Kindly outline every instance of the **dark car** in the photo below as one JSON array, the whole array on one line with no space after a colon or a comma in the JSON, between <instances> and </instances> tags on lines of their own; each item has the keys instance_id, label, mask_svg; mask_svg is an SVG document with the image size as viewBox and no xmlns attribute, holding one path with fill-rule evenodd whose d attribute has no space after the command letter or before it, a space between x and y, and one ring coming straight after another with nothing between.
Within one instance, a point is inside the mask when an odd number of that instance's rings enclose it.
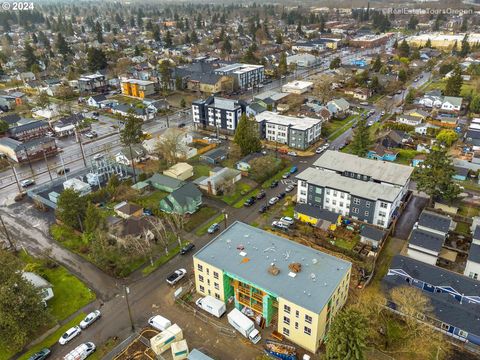
<instances>
[{"instance_id":1,"label":"dark car","mask_svg":"<svg viewBox=\"0 0 480 360\"><path fill-rule=\"evenodd\" d=\"M274 188L278 186L279 184L279 182L275 180L275 181L272 182L270 186L270 188Z\"/></svg>"},{"instance_id":2,"label":"dark car","mask_svg":"<svg viewBox=\"0 0 480 360\"><path fill-rule=\"evenodd\" d=\"M280 193L276 196L280 199L284 198L286 195L286 193L284 192L282 192Z\"/></svg>"},{"instance_id":3,"label":"dark car","mask_svg":"<svg viewBox=\"0 0 480 360\"><path fill-rule=\"evenodd\" d=\"M151 209L146 208L144 209L143 210L143 214L147 216L153 216L153 213Z\"/></svg>"},{"instance_id":4,"label":"dark car","mask_svg":"<svg viewBox=\"0 0 480 360\"><path fill-rule=\"evenodd\" d=\"M51 351L47 348L46 348L44 349L43 349L29 357L28 360L43 360L50 356Z\"/></svg>"},{"instance_id":5,"label":"dark car","mask_svg":"<svg viewBox=\"0 0 480 360\"><path fill-rule=\"evenodd\" d=\"M254 204L256 199L254 198L256 197L252 197L248 198L244 203L244 206L248 207L253 205Z\"/></svg>"},{"instance_id":6,"label":"dark car","mask_svg":"<svg viewBox=\"0 0 480 360\"><path fill-rule=\"evenodd\" d=\"M62 168L58 170L57 169L57 174L59 175L63 175L69 172L71 170L68 168Z\"/></svg>"},{"instance_id":7,"label":"dark car","mask_svg":"<svg viewBox=\"0 0 480 360\"><path fill-rule=\"evenodd\" d=\"M267 193L263 190L262 190L257 194L256 198L259 200L265 198L266 194Z\"/></svg>"},{"instance_id":8,"label":"dark car","mask_svg":"<svg viewBox=\"0 0 480 360\"><path fill-rule=\"evenodd\" d=\"M190 243L188 244L181 249L180 254L183 255L187 254L187 253L195 248L195 245L192 243Z\"/></svg>"},{"instance_id":9,"label":"dark car","mask_svg":"<svg viewBox=\"0 0 480 360\"><path fill-rule=\"evenodd\" d=\"M186 126L185 125L184 123L180 123L179 125L178 123L178 128L182 128Z\"/></svg>"},{"instance_id":10,"label":"dark car","mask_svg":"<svg viewBox=\"0 0 480 360\"><path fill-rule=\"evenodd\" d=\"M267 211L269 207L266 205L264 205L260 207L259 210L260 213L265 213Z\"/></svg>"}]
</instances>

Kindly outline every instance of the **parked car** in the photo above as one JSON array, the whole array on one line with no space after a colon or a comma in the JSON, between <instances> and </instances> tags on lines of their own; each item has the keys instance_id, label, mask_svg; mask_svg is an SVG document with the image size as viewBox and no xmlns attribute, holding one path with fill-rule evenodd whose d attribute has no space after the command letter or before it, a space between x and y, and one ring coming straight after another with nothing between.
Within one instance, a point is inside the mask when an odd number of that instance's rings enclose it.
<instances>
[{"instance_id":1,"label":"parked car","mask_svg":"<svg viewBox=\"0 0 480 360\"><path fill-rule=\"evenodd\" d=\"M317 148L315 152L318 154L322 153L324 150L324 148L322 147L318 147L320 148Z\"/></svg>"},{"instance_id":2,"label":"parked car","mask_svg":"<svg viewBox=\"0 0 480 360\"><path fill-rule=\"evenodd\" d=\"M85 329L88 327L101 317L101 313L99 310L95 310L87 315L79 324L81 329Z\"/></svg>"},{"instance_id":3,"label":"parked car","mask_svg":"<svg viewBox=\"0 0 480 360\"><path fill-rule=\"evenodd\" d=\"M295 186L292 184L291 184L287 186L285 190L287 193L288 193L294 190Z\"/></svg>"},{"instance_id":4,"label":"parked car","mask_svg":"<svg viewBox=\"0 0 480 360\"><path fill-rule=\"evenodd\" d=\"M210 234L212 234L219 230L220 228L218 223L216 223L212 224L208 229L207 232Z\"/></svg>"},{"instance_id":5,"label":"parked car","mask_svg":"<svg viewBox=\"0 0 480 360\"><path fill-rule=\"evenodd\" d=\"M282 176L283 179L286 179L290 177L290 172L286 172L288 173L284 173Z\"/></svg>"},{"instance_id":6,"label":"parked car","mask_svg":"<svg viewBox=\"0 0 480 360\"><path fill-rule=\"evenodd\" d=\"M289 171L290 174L293 174L297 172L298 170L297 166L292 166Z\"/></svg>"},{"instance_id":7,"label":"parked car","mask_svg":"<svg viewBox=\"0 0 480 360\"><path fill-rule=\"evenodd\" d=\"M266 194L267 193L263 190L261 190L257 195L256 197L258 201L259 200L265 198Z\"/></svg>"},{"instance_id":8,"label":"parked car","mask_svg":"<svg viewBox=\"0 0 480 360\"><path fill-rule=\"evenodd\" d=\"M244 203L243 205L246 207L252 206L255 202L256 201L255 197L251 196L253 197L248 198Z\"/></svg>"},{"instance_id":9,"label":"parked car","mask_svg":"<svg viewBox=\"0 0 480 360\"><path fill-rule=\"evenodd\" d=\"M195 248L195 245L192 243L190 243L186 245L181 249L180 254L183 255L187 254L187 253Z\"/></svg>"},{"instance_id":10,"label":"parked car","mask_svg":"<svg viewBox=\"0 0 480 360\"><path fill-rule=\"evenodd\" d=\"M93 159L97 161L103 158L104 154L102 153L100 153L95 155L94 154Z\"/></svg>"},{"instance_id":11,"label":"parked car","mask_svg":"<svg viewBox=\"0 0 480 360\"><path fill-rule=\"evenodd\" d=\"M184 123L180 123L179 125L178 123L178 128L184 128L185 126L185 124Z\"/></svg>"},{"instance_id":12,"label":"parked car","mask_svg":"<svg viewBox=\"0 0 480 360\"><path fill-rule=\"evenodd\" d=\"M276 204L279 200L279 198L277 197L273 197L269 200L269 204L272 205Z\"/></svg>"},{"instance_id":13,"label":"parked car","mask_svg":"<svg viewBox=\"0 0 480 360\"><path fill-rule=\"evenodd\" d=\"M47 131L45 135L48 137L53 137L56 135L51 131Z\"/></svg>"},{"instance_id":14,"label":"parked car","mask_svg":"<svg viewBox=\"0 0 480 360\"><path fill-rule=\"evenodd\" d=\"M85 359L95 352L96 348L95 344L92 342L88 342L82 344L78 346L62 358L65 360L81 360Z\"/></svg>"},{"instance_id":15,"label":"parked car","mask_svg":"<svg viewBox=\"0 0 480 360\"><path fill-rule=\"evenodd\" d=\"M269 207L266 205L264 205L259 208L259 213L265 213L268 209Z\"/></svg>"},{"instance_id":16,"label":"parked car","mask_svg":"<svg viewBox=\"0 0 480 360\"><path fill-rule=\"evenodd\" d=\"M70 169L65 167L62 168L58 170L57 169L57 174L60 175L64 175L70 172Z\"/></svg>"},{"instance_id":17,"label":"parked car","mask_svg":"<svg viewBox=\"0 0 480 360\"><path fill-rule=\"evenodd\" d=\"M58 342L59 342L60 345L64 345L66 344L77 336L80 335L81 331L81 328L78 326L74 326L66 331L60 338Z\"/></svg>"},{"instance_id":18,"label":"parked car","mask_svg":"<svg viewBox=\"0 0 480 360\"><path fill-rule=\"evenodd\" d=\"M28 360L43 360L47 358L51 353L50 349L46 348L44 349L43 349L29 357Z\"/></svg>"},{"instance_id":19,"label":"parked car","mask_svg":"<svg viewBox=\"0 0 480 360\"><path fill-rule=\"evenodd\" d=\"M167 319L160 315L156 315L149 318L148 323L150 326L158 330L159 331L163 331L165 330L172 325L170 320Z\"/></svg>"},{"instance_id":20,"label":"parked car","mask_svg":"<svg viewBox=\"0 0 480 360\"><path fill-rule=\"evenodd\" d=\"M270 186L270 188L274 188L278 186L279 184L280 183L276 180L272 182Z\"/></svg>"},{"instance_id":21,"label":"parked car","mask_svg":"<svg viewBox=\"0 0 480 360\"><path fill-rule=\"evenodd\" d=\"M276 228L285 231L289 230L289 226L279 221L273 221L271 225L272 225L273 228Z\"/></svg>"},{"instance_id":22,"label":"parked car","mask_svg":"<svg viewBox=\"0 0 480 360\"><path fill-rule=\"evenodd\" d=\"M280 199L284 198L286 195L286 193L284 192L282 192L280 193L276 196Z\"/></svg>"},{"instance_id":23,"label":"parked car","mask_svg":"<svg viewBox=\"0 0 480 360\"><path fill-rule=\"evenodd\" d=\"M147 216L153 216L153 213L151 209L145 208L143 210L143 214Z\"/></svg>"},{"instance_id":24,"label":"parked car","mask_svg":"<svg viewBox=\"0 0 480 360\"><path fill-rule=\"evenodd\" d=\"M280 219L280 222L282 222L288 225L293 225L294 223L294 219L290 217L286 216L285 216Z\"/></svg>"},{"instance_id":25,"label":"parked car","mask_svg":"<svg viewBox=\"0 0 480 360\"><path fill-rule=\"evenodd\" d=\"M176 270L173 273L168 276L166 280L168 284L172 285L172 286L179 282L185 276L187 272L184 268Z\"/></svg>"},{"instance_id":26,"label":"parked car","mask_svg":"<svg viewBox=\"0 0 480 360\"><path fill-rule=\"evenodd\" d=\"M287 154L287 155L295 157L297 156L297 153L294 151L289 151Z\"/></svg>"},{"instance_id":27,"label":"parked car","mask_svg":"<svg viewBox=\"0 0 480 360\"><path fill-rule=\"evenodd\" d=\"M90 138L88 139L92 139L98 136L97 135L95 132L87 132L86 134L85 132L85 137Z\"/></svg>"},{"instance_id":28,"label":"parked car","mask_svg":"<svg viewBox=\"0 0 480 360\"><path fill-rule=\"evenodd\" d=\"M20 181L20 185L24 188L26 188L35 184L35 181L32 179L27 179Z\"/></svg>"}]
</instances>

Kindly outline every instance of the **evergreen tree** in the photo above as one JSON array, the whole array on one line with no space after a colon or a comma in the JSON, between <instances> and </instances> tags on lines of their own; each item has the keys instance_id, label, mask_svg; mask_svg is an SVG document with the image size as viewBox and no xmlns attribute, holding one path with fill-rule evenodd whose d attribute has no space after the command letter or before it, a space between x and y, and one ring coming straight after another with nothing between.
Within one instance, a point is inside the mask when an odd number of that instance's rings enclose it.
<instances>
[{"instance_id":1,"label":"evergreen tree","mask_svg":"<svg viewBox=\"0 0 480 360\"><path fill-rule=\"evenodd\" d=\"M413 104L413 103L415 99L415 91L414 89L410 89L407 94L405 98L405 103L408 104Z\"/></svg>"},{"instance_id":2,"label":"evergreen tree","mask_svg":"<svg viewBox=\"0 0 480 360\"><path fill-rule=\"evenodd\" d=\"M428 38L425 44L426 49L427 48L431 48L432 46L430 38Z\"/></svg>"},{"instance_id":3,"label":"evergreen tree","mask_svg":"<svg viewBox=\"0 0 480 360\"><path fill-rule=\"evenodd\" d=\"M375 72L379 72L382 66L382 64L380 56L381 55L377 55L374 62L372 66L372 70Z\"/></svg>"},{"instance_id":4,"label":"evergreen tree","mask_svg":"<svg viewBox=\"0 0 480 360\"><path fill-rule=\"evenodd\" d=\"M95 25L96 39L98 42L99 43L103 43L104 41L103 36L103 32L102 27L98 21L97 21Z\"/></svg>"},{"instance_id":5,"label":"evergreen tree","mask_svg":"<svg viewBox=\"0 0 480 360\"><path fill-rule=\"evenodd\" d=\"M418 24L418 19L413 15L412 15L409 20L408 24L407 25L407 29L410 30L416 30L416 28Z\"/></svg>"},{"instance_id":6,"label":"evergreen tree","mask_svg":"<svg viewBox=\"0 0 480 360\"><path fill-rule=\"evenodd\" d=\"M126 119L123 128L120 133L120 140L123 145L127 148L130 154L131 162L133 173L134 183L136 183L136 179L135 162L132 160L135 158L133 155L132 145L139 144L142 142L144 136L142 130L142 120L130 114Z\"/></svg>"},{"instance_id":7,"label":"evergreen tree","mask_svg":"<svg viewBox=\"0 0 480 360\"><path fill-rule=\"evenodd\" d=\"M227 54L231 54L232 52L232 46L230 42L229 37L227 36L224 41L222 47L222 51Z\"/></svg>"},{"instance_id":8,"label":"evergreen tree","mask_svg":"<svg viewBox=\"0 0 480 360\"><path fill-rule=\"evenodd\" d=\"M72 51L70 47L63 36L62 33L59 32L57 36L56 47L58 51L61 55L65 56L72 53Z\"/></svg>"},{"instance_id":9,"label":"evergreen tree","mask_svg":"<svg viewBox=\"0 0 480 360\"><path fill-rule=\"evenodd\" d=\"M30 70L31 69L33 65L37 64L37 58L34 52L34 50L32 46L28 43L27 42L23 51L23 56L25 61L25 65L28 70Z\"/></svg>"},{"instance_id":10,"label":"evergreen tree","mask_svg":"<svg viewBox=\"0 0 480 360\"><path fill-rule=\"evenodd\" d=\"M282 52L280 55L278 67L278 74L282 76L286 74L288 70L287 59L286 53Z\"/></svg>"},{"instance_id":11,"label":"evergreen tree","mask_svg":"<svg viewBox=\"0 0 480 360\"><path fill-rule=\"evenodd\" d=\"M165 35L164 40L165 45L167 48L171 48L173 44L173 42L170 31L168 29Z\"/></svg>"},{"instance_id":12,"label":"evergreen tree","mask_svg":"<svg viewBox=\"0 0 480 360\"><path fill-rule=\"evenodd\" d=\"M5 73L3 69L2 63L0 61L0 75L4 75Z\"/></svg>"},{"instance_id":13,"label":"evergreen tree","mask_svg":"<svg viewBox=\"0 0 480 360\"><path fill-rule=\"evenodd\" d=\"M363 118L357 121L357 126L354 132L353 138L351 144L353 154L363 157L367 155L368 150L372 143L369 130L367 126L367 120Z\"/></svg>"},{"instance_id":14,"label":"evergreen tree","mask_svg":"<svg viewBox=\"0 0 480 360\"><path fill-rule=\"evenodd\" d=\"M469 106L469 110L474 113L479 114L480 112L480 96L478 95L474 95L471 101Z\"/></svg>"},{"instance_id":15,"label":"evergreen tree","mask_svg":"<svg viewBox=\"0 0 480 360\"><path fill-rule=\"evenodd\" d=\"M257 123L253 120L248 118L244 112L241 117L235 132L234 141L240 148L243 157L251 153L260 151L261 147L261 143L257 126Z\"/></svg>"},{"instance_id":16,"label":"evergreen tree","mask_svg":"<svg viewBox=\"0 0 480 360\"><path fill-rule=\"evenodd\" d=\"M402 82L405 82L407 79L407 72L403 68L399 70L398 75L398 80Z\"/></svg>"},{"instance_id":17,"label":"evergreen tree","mask_svg":"<svg viewBox=\"0 0 480 360\"><path fill-rule=\"evenodd\" d=\"M444 94L444 95L449 96L453 96L457 97L460 96L462 87L463 85L463 80L461 72L461 69L459 65L456 65L453 71L453 73L448 79L446 83Z\"/></svg>"},{"instance_id":18,"label":"evergreen tree","mask_svg":"<svg viewBox=\"0 0 480 360\"><path fill-rule=\"evenodd\" d=\"M366 333L365 329L367 325L367 321L362 313L357 310L350 308L348 308L341 311L334 319L330 329L326 346L326 360L343 360L347 359L356 360L361 360L365 359L364 351L366 348Z\"/></svg>"},{"instance_id":19,"label":"evergreen tree","mask_svg":"<svg viewBox=\"0 0 480 360\"><path fill-rule=\"evenodd\" d=\"M278 44L283 44L283 37L281 32L280 31L276 31L275 39L275 43Z\"/></svg>"},{"instance_id":20,"label":"evergreen tree","mask_svg":"<svg viewBox=\"0 0 480 360\"><path fill-rule=\"evenodd\" d=\"M65 189L58 198L57 202L57 206L56 213L58 218L66 225L74 229L78 230L83 231L83 220L84 222L87 206L87 202L86 198L80 195L79 193L72 189Z\"/></svg>"},{"instance_id":21,"label":"evergreen tree","mask_svg":"<svg viewBox=\"0 0 480 360\"><path fill-rule=\"evenodd\" d=\"M171 74L170 61L166 60L163 60L159 65L159 72L161 76L161 80L162 86L164 91L167 91L169 89L170 85Z\"/></svg>"},{"instance_id":22,"label":"evergreen tree","mask_svg":"<svg viewBox=\"0 0 480 360\"><path fill-rule=\"evenodd\" d=\"M160 30L158 25L155 25L153 28L153 39L158 42L159 41L161 41L161 37Z\"/></svg>"},{"instance_id":23,"label":"evergreen tree","mask_svg":"<svg viewBox=\"0 0 480 360\"><path fill-rule=\"evenodd\" d=\"M468 41L468 34L466 34L463 39L461 45L461 49L459 54L461 57L465 57L469 54L470 50L470 45Z\"/></svg>"},{"instance_id":24,"label":"evergreen tree","mask_svg":"<svg viewBox=\"0 0 480 360\"><path fill-rule=\"evenodd\" d=\"M410 47L406 41L407 40L403 40L400 44L397 50L400 57L406 57L408 58L410 54Z\"/></svg>"},{"instance_id":25,"label":"evergreen tree","mask_svg":"<svg viewBox=\"0 0 480 360\"><path fill-rule=\"evenodd\" d=\"M87 61L89 70L93 72L100 70L105 69L108 65L105 53L100 49L94 48L96 47L92 47L88 49L87 54Z\"/></svg>"},{"instance_id":26,"label":"evergreen tree","mask_svg":"<svg viewBox=\"0 0 480 360\"><path fill-rule=\"evenodd\" d=\"M341 59L338 57L334 58L330 63L330 64L329 68L332 69L336 69L340 67L341 65Z\"/></svg>"}]
</instances>

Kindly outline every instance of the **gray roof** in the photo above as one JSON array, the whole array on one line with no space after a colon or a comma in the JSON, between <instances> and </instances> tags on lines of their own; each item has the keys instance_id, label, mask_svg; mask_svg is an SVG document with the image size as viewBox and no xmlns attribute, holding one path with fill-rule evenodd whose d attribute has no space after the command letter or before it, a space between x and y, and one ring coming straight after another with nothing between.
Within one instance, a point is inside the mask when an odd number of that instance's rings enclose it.
<instances>
[{"instance_id":1,"label":"gray roof","mask_svg":"<svg viewBox=\"0 0 480 360\"><path fill-rule=\"evenodd\" d=\"M5 137L1 138L0 139L0 145L2 145L10 148L14 150L21 148L22 142L11 138Z\"/></svg>"},{"instance_id":2,"label":"gray roof","mask_svg":"<svg viewBox=\"0 0 480 360\"><path fill-rule=\"evenodd\" d=\"M190 183L186 183L186 184L172 192L170 195L172 197L176 200L179 205L183 207L188 204L189 200L191 199L195 199L202 196L201 192L194 184ZM167 196L166 200L170 201Z\"/></svg>"},{"instance_id":3,"label":"gray roof","mask_svg":"<svg viewBox=\"0 0 480 360\"><path fill-rule=\"evenodd\" d=\"M448 232L452 221L448 216L444 216L433 212L424 210L420 215L418 222L418 225L424 227L446 233Z\"/></svg>"},{"instance_id":4,"label":"gray roof","mask_svg":"<svg viewBox=\"0 0 480 360\"><path fill-rule=\"evenodd\" d=\"M254 284L259 288L277 297L283 298L313 312L318 313L323 309L346 274L350 271L351 263L311 248L237 221L215 238L193 256L196 258ZM302 270L293 277L289 276L289 270L288 265L296 261L302 265ZM279 274L275 276L267 272L272 262L280 269ZM246 254L243 258L236 248L242 246ZM247 263L241 260L248 258Z\"/></svg>"},{"instance_id":5,"label":"gray roof","mask_svg":"<svg viewBox=\"0 0 480 360\"><path fill-rule=\"evenodd\" d=\"M475 228L473 235L473 239L480 240L480 225L477 225Z\"/></svg>"},{"instance_id":6,"label":"gray roof","mask_svg":"<svg viewBox=\"0 0 480 360\"><path fill-rule=\"evenodd\" d=\"M35 288L51 288L52 286L49 282L42 277L32 272L22 272L22 277L26 280L30 282Z\"/></svg>"},{"instance_id":7,"label":"gray roof","mask_svg":"<svg viewBox=\"0 0 480 360\"><path fill-rule=\"evenodd\" d=\"M476 263L480 264L480 245L475 244L471 244L470 250L469 251L468 260Z\"/></svg>"},{"instance_id":8,"label":"gray roof","mask_svg":"<svg viewBox=\"0 0 480 360\"><path fill-rule=\"evenodd\" d=\"M364 226L363 226L360 232L360 236L376 241L380 241L382 240L385 233L386 232L378 228L371 226L366 225Z\"/></svg>"},{"instance_id":9,"label":"gray roof","mask_svg":"<svg viewBox=\"0 0 480 360\"><path fill-rule=\"evenodd\" d=\"M410 244L430 250L438 253L441 249L444 242L444 237L430 232L418 229L414 229L411 234L410 238L409 243Z\"/></svg>"},{"instance_id":10,"label":"gray roof","mask_svg":"<svg viewBox=\"0 0 480 360\"><path fill-rule=\"evenodd\" d=\"M153 183L158 183L167 187L174 189L180 188L184 182L180 180L164 175L156 173L148 179L147 178L146 182Z\"/></svg>"},{"instance_id":11,"label":"gray roof","mask_svg":"<svg viewBox=\"0 0 480 360\"><path fill-rule=\"evenodd\" d=\"M19 133L30 130L43 127L48 127L48 123L44 121L40 120L39 121L35 121L29 122L25 124L14 127L10 129L9 128L9 133L14 134L12 135Z\"/></svg>"},{"instance_id":12,"label":"gray roof","mask_svg":"<svg viewBox=\"0 0 480 360\"><path fill-rule=\"evenodd\" d=\"M464 98L460 97L445 96L443 100L443 102L448 102L455 106L461 106Z\"/></svg>"},{"instance_id":13,"label":"gray roof","mask_svg":"<svg viewBox=\"0 0 480 360\"><path fill-rule=\"evenodd\" d=\"M201 155L201 158L210 158L215 160L216 159L226 155L227 154L225 149L223 148L215 148Z\"/></svg>"},{"instance_id":14,"label":"gray roof","mask_svg":"<svg viewBox=\"0 0 480 360\"><path fill-rule=\"evenodd\" d=\"M299 203L295 206L295 212L301 213L319 220L323 220L327 221L331 223L336 223L339 217L339 214L325 209L307 204Z\"/></svg>"},{"instance_id":15,"label":"gray roof","mask_svg":"<svg viewBox=\"0 0 480 360\"><path fill-rule=\"evenodd\" d=\"M393 202L399 195L402 189L401 187L382 184L371 181L364 181L345 176L322 169L312 168L308 168L296 176L297 179L304 180L313 185L339 190L361 198L372 200L383 200Z\"/></svg>"},{"instance_id":16,"label":"gray roof","mask_svg":"<svg viewBox=\"0 0 480 360\"><path fill-rule=\"evenodd\" d=\"M353 155L336 151L327 150L312 164L317 167L333 170L339 172L349 171L369 176L376 180L399 185L404 186L410 178L414 168L408 166L382 161L363 158Z\"/></svg>"},{"instance_id":17,"label":"gray roof","mask_svg":"<svg viewBox=\"0 0 480 360\"><path fill-rule=\"evenodd\" d=\"M188 355L187 359L190 360L212 360L214 359L206 355L200 351L196 349L193 349Z\"/></svg>"}]
</instances>

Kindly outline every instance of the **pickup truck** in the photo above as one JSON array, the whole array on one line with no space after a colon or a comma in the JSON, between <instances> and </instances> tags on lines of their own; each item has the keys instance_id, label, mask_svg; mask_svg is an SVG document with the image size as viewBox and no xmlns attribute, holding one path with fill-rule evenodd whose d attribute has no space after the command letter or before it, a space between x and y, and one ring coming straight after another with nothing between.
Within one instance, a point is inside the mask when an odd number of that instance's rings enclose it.
<instances>
[{"instance_id":1,"label":"pickup truck","mask_svg":"<svg viewBox=\"0 0 480 360\"><path fill-rule=\"evenodd\" d=\"M172 286L179 282L185 276L187 272L185 269L178 269L168 276L166 280L168 284L172 285Z\"/></svg>"}]
</instances>

